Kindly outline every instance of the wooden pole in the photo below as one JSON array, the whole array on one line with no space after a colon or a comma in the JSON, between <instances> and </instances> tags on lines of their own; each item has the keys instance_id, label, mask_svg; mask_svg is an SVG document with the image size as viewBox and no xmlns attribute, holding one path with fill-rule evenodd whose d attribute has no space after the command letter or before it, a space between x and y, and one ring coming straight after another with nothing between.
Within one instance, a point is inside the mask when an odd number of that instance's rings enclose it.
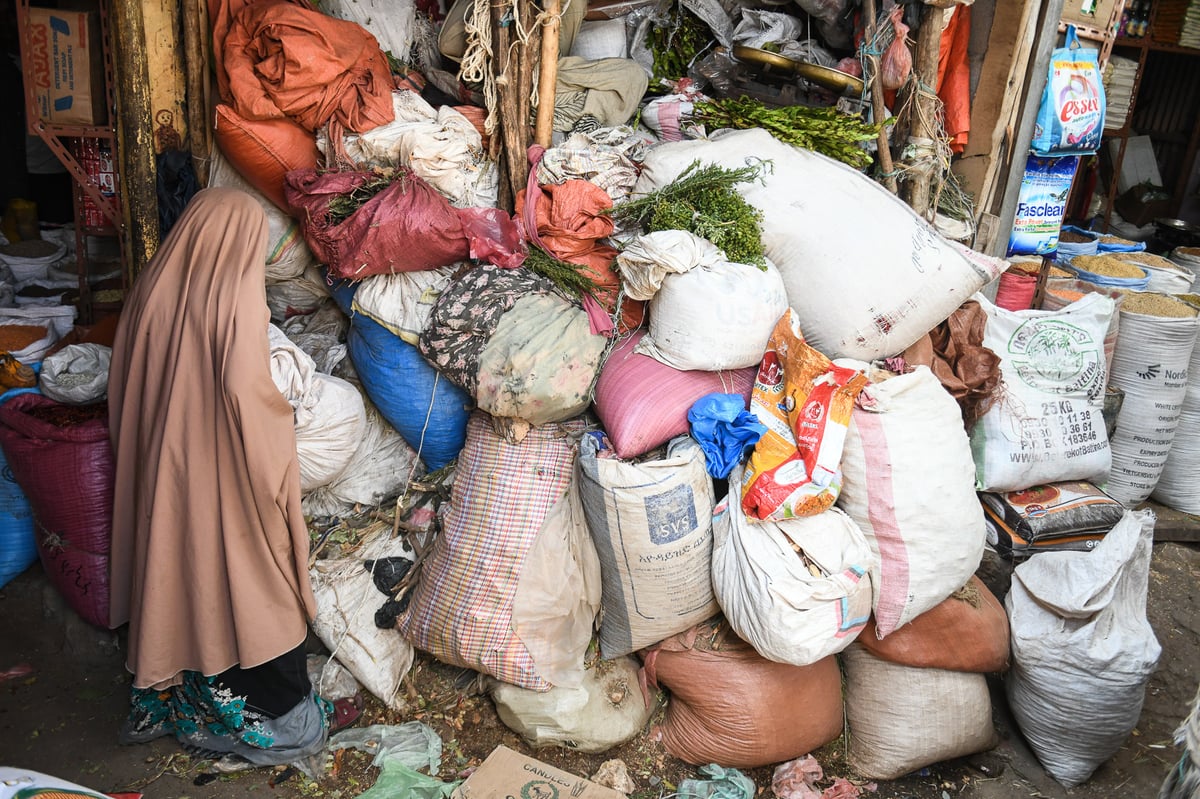
<instances>
[{"instance_id":1,"label":"wooden pole","mask_svg":"<svg viewBox=\"0 0 1200 799\"><path fill-rule=\"evenodd\" d=\"M130 284L151 259L159 244L157 181L149 73L144 45L145 27L139 0L112 0L112 44L116 90L117 155L125 228L128 234L125 240L128 279Z\"/></svg>"},{"instance_id":2,"label":"wooden pole","mask_svg":"<svg viewBox=\"0 0 1200 799\"><path fill-rule=\"evenodd\" d=\"M208 72L208 45L205 33L208 29L207 14L207 4L199 0L182 0L183 31L186 78L186 103L188 122L188 138L194 171L201 186L207 186L209 174L209 160L212 149L212 125L209 115L209 98L207 94L206 79Z\"/></svg>"},{"instance_id":3,"label":"wooden pole","mask_svg":"<svg viewBox=\"0 0 1200 799\"><path fill-rule=\"evenodd\" d=\"M880 125L877 141L877 156L884 184L893 194L897 193L897 180L893 173L894 165L892 159L886 126L884 125L886 112L884 100L884 91L881 80L879 56L870 52L866 57L870 66L869 73L873 76L871 88L872 112L874 121ZM877 17L875 0L863 0L864 28L864 41L870 44L874 39L877 29Z\"/></svg>"},{"instance_id":4,"label":"wooden pole","mask_svg":"<svg viewBox=\"0 0 1200 799\"><path fill-rule=\"evenodd\" d=\"M534 139L537 144L549 148L552 142L552 130L557 74L557 66L561 20L561 0L546 0L545 12L547 19L542 29L541 52L538 83L538 103Z\"/></svg>"},{"instance_id":5,"label":"wooden pole","mask_svg":"<svg viewBox=\"0 0 1200 799\"><path fill-rule=\"evenodd\" d=\"M936 129L933 125L940 101L934 93L936 89L941 36L943 29L944 10L934 6L925 6L922 10L921 26L918 32L914 61L914 79L920 82L914 89L916 94L912 103L911 138L931 141L937 136ZM928 162L928 156L918 156L921 166L906 183L906 200L915 212L927 220L931 219L936 209L930 209L931 185L934 171Z\"/></svg>"}]
</instances>

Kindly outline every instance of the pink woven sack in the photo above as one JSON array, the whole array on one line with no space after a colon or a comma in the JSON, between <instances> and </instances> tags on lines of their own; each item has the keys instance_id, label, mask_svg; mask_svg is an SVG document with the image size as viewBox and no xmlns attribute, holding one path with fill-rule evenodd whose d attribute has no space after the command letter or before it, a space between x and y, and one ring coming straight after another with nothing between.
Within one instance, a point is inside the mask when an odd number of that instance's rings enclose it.
<instances>
[{"instance_id":1,"label":"pink woven sack","mask_svg":"<svg viewBox=\"0 0 1200 799\"><path fill-rule=\"evenodd\" d=\"M75 424L66 423L72 414L79 415L81 409L34 394L20 395L0 406L0 442L14 476L32 506L38 554L48 578L82 619L103 629L109 626L109 563L114 475L114 467L106 414Z\"/></svg>"}]
</instances>

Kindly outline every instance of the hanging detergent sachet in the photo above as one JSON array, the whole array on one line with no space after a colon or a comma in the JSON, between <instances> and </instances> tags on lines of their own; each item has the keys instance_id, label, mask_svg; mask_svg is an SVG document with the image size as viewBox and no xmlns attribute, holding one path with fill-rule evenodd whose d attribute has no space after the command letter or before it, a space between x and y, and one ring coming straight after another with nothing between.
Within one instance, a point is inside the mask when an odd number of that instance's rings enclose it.
<instances>
[{"instance_id":1,"label":"hanging detergent sachet","mask_svg":"<svg viewBox=\"0 0 1200 799\"><path fill-rule=\"evenodd\" d=\"M1064 46L1053 50L1047 81L1036 121L1031 149L1040 156L1079 155L1093 154L1099 149L1103 133L1106 103L1097 50L1082 47L1073 26L1068 26Z\"/></svg>"},{"instance_id":2,"label":"hanging detergent sachet","mask_svg":"<svg viewBox=\"0 0 1200 799\"><path fill-rule=\"evenodd\" d=\"M1058 251L1060 233L1073 180L1080 160L1080 156L1066 156L1058 158L1045 158L1030 154L1027 158L1020 189L1007 251L1007 255L1030 254L1052 256Z\"/></svg>"}]
</instances>

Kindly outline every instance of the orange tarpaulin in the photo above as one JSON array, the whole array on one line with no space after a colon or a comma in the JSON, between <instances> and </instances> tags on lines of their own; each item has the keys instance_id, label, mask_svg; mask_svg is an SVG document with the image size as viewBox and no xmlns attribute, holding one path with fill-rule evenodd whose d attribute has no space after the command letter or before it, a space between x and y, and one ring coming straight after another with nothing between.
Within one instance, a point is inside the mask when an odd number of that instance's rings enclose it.
<instances>
[{"instance_id":1,"label":"orange tarpaulin","mask_svg":"<svg viewBox=\"0 0 1200 799\"><path fill-rule=\"evenodd\" d=\"M599 287L596 298L608 313L614 313L621 282L613 267L617 250L599 241L612 234L614 227L612 217L604 211L612 207L612 201L607 192L586 180L575 179L559 184L540 185L540 196L536 197L534 223L539 244L558 259L583 266L585 274ZM644 302L625 299L622 303L621 330L635 330L643 321ZM525 218L526 191L521 191L516 198L516 215Z\"/></svg>"},{"instance_id":2,"label":"orange tarpaulin","mask_svg":"<svg viewBox=\"0 0 1200 799\"><path fill-rule=\"evenodd\" d=\"M330 122L359 133L394 120L391 95L392 81L387 60L374 37L357 23L340 20L289 0L244 5L240 10L227 14L239 0L232 0L216 21L220 24L229 19L217 75L226 77L230 104L246 119L268 119L288 116L311 132ZM214 26L214 44L219 33Z\"/></svg>"},{"instance_id":3,"label":"orange tarpaulin","mask_svg":"<svg viewBox=\"0 0 1200 799\"><path fill-rule=\"evenodd\" d=\"M966 145L970 128L970 74L967 56L970 31L971 9L970 5L958 5L942 33L939 55L937 93L943 102L945 110L944 127L954 153L961 153Z\"/></svg>"}]
</instances>

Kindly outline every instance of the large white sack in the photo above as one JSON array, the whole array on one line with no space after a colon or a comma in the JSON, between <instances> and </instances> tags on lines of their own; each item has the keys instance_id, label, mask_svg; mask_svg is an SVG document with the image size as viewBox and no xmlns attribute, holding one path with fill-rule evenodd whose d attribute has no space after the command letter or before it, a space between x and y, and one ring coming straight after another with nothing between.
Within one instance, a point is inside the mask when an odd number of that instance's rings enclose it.
<instances>
[{"instance_id":1,"label":"large white sack","mask_svg":"<svg viewBox=\"0 0 1200 799\"><path fill-rule=\"evenodd\" d=\"M322 11L330 16L356 23L373 35L377 41L380 49L390 53L394 58L403 62L408 61L418 31L415 1L410 0L320 0L319 6Z\"/></svg>"},{"instance_id":2,"label":"large white sack","mask_svg":"<svg viewBox=\"0 0 1200 799\"><path fill-rule=\"evenodd\" d=\"M970 434L976 469L976 487L981 491L1001 492L1018 490L1053 482L1080 480L1102 483L1109 473L1112 457L1102 415L1107 376L1104 341L1115 307L1112 299L1097 293L1090 293L1058 310L1033 310L1011 311L997 307L980 294L974 298L988 316L982 345L998 355L1003 379L997 399L973 427Z\"/></svg>"},{"instance_id":3,"label":"large white sack","mask_svg":"<svg viewBox=\"0 0 1200 799\"><path fill-rule=\"evenodd\" d=\"M314 265L310 265L300 276L276 282L268 283L266 287L266 298L272 321L280 325L296 315L305 315L315 312L330 296L329 290L320 269Z\"/></svg>"},{"instance_id":4,"label":"large white sack","mask_svg":"<svg viewBox=\"0 0 1200 799\"><path fill-rule=\"evenodd\" d=\"M973 576L982 558L986 537L983 511L975 494L970 446L957 403L928 368L920 365L915 371L866 386L852 414L843 449L843 483L838 503L863 531L880 562L872 577L875 592L874 609L878 637L882 638L949 597Z\"/></svg>"},{"instance_id":5,"label":"large white sack","mask_svg":"<svg viewBox=\"0 0 1200 799\"><path fill-rule=\"evenodd\" d=\"M461 265L457 264L431 269L370 276L360 282L354 296L352 307L353 312L362 313L411 345L418 346L420 334L427 326L434 304Z\"/></svg>"},{"instance_id":6,"label":"large white sack","mask_svg":"<svg viewBox=\"0 0 1200 799\"><path fill-rule=\"evenodd\" d=\"M1194 346L1189 363L1187 386L1180 410L1178 425L1167 457L1152 495L1154 499L1169 507L1191 514L1200 514L1200 346Z\"/></svg>"},{"instance_id":7,"label":"large white sack","mask_svg":"<svg viewBox=\"0 0 1200 799\"><path fill-rule=\"evenodd\" d=\"M612 660L598 660L584 672L582 685L576 688L554 687L544 692L529 690L492 678L487 679L488 690L502 722L522 736L526 743L535 748L551 745L588 753L604 752L634 737L644 728L656 707L653 701L648 705L639 685L639 662L629 655Z\"/></svg>"},{"instance_id":8,"label":"large white sack","mask_svg":"<svg viewBox=\"0 0 1200 799\"><path fill-rule=\"evenodd\" d=\"M312 623L313 630L338 661L343 664L363 686L393 710L405 710L404 694L400 690L402 681L414 662L414 649L395 628L381 629L375 625L375 612L389 598L375 587L372 576L364 566L366 560L393 557L414 558L414 554L402 538L393 538L389 528L364 541L361 548L351 558L320 560L309 570L318 613Z\"/></svg>"},{"instance_id":9,"label":"large white sack","mask_svg":"<svg viewBox=\"0 0 1200 799\"><path fill-rule=\"evenodd\" d=\"M407 167L434 187L455 206L462 207L494 205L495 191L489 184L495 182L496 173L483 148L481 135L466 117L449 105L435 109L416 92L409 90L392 91L394 120L359 134L346 135L343 144L346 155L362 169ZM329 143L323 131L317 138L318 147L329 156Z\"/></svg>"},{"instance_id":10,"label":"large white sack","mask_svg":"<svg viewBox=\"0 0 1200 799\"><path fill-rule=\"evenodd\" d=\"M44 395L61 403L79 405L100 401L106 397L112 353L111 347L93 343L71 344L44 359L39 377L39 387Z\"/></svg>"},{"instance_id":11,"label":"large white sack","mask_svg":"<svg viewBox=\"0 0 1200 799\"><path fill-rule=\"evenodd\" d=\"M650 297L638 296L634 299L650 299L649 330L634 350L680 370L718 371L756 366L761 360L776 321L789 306L780 272L768 261L763 268L728 261L719 248L687 231L664 231L639 238L640 248L649 259L671 264L663 267L660 282ZM633 269L628 250L617 258L623 279ZM676 263L680 253L695 252L697 256L692 262ZM694 240L693 245L676 246L680 239Z\"/></svg>"},{"instance_id":12,"label":"large white sack","mask_svg":"<svg viewBox=\"0 0 1200 799\"><path fill-rule=\"evenodd\" d=\"M805 667L848 646L859 634L871 614L873 596L870 575L879 562L859 527L843 511L833 508L819 514L777 522L751 520L745 515L737 498L741 496L742 466L735 466L729 477L729 494L735 501L723 500L714 511L712 573L714 593L732 629L764 658Z\"/></svg>"},{"instance_id":13,"label":"large white sack","mask_svg":"<svg viewBox=\"0 0 1200 799\"><path fill-rule=\"evenodd\" d=\"M870 779L892 780L931 764L968 755L991 748L996 740L992 720L990 695L985 674L903 666L874 656L860 644L854 643L840 655L845 673L845 711L849 737L849 761L859 774Z\"/></svg>"},{"instance_id":14,"label":"large white sack","mask_svg":"<svg viewBox=\"0 0 1200 799\"><path fill-rule=\"evenodd\" d=\"M19 325L23 326L38 325L45 327L47 332L44 337L21 349L11 353L18 362L29 365L42 361L55 343L73 329L77 311L74 306L66 305L57 306L37 306L0 308L0 325Z\"/></svg>"},{"instance_id":15,"label":"large white sack","mask_svg":"<svg viewBox=\"0 0 1200 799\"><path fill-rule=\"evenodd\" d=\"M365 413L365 426L357 447L345 469L335 480L308 493L303 496L303 510L307 516L336 516L350 511L356 506L373 507L399 495L412 479L425 473L424 467L418 460L415 452L398 432L385 420L374 406L364 397Z\"/></svg>"},{"instance_id":16,"label":"large white sack","mask_svg":"<svg viewBox=\"0 0 1200 799\"><path fill-rule=\"evenodd\" d=\"M356 452L366 426L366 417L363 396L355 386L341 379L317 371L314 360L274 325L269 325L269 333L271 374L276 387L292 407L300 474L301 490L307 492L331 483L344 472Z\"/></svg>"},{"instance_id":17,"label":"large white sack","mask_svg":"<svg viewBox=\"0 0 1200 799\"><path fill-rule=\"evenodd\" d=\"M1038 554L1016 567L1006 605L1010 620L1013 665L1005 680L1009 704L1022 732L1045 769L1068 788L1086 780L1097 767L1117 752L1140 719L1146 685L1162 651L1145 614L1155 517L1151 511L1129 511L1091 552L1048 552Z\"/></svg>"},{"instance_id":18,"label":"large white sack","mask_svg":"<svg viewBox=\"0 0 1200 799\"><path fill-rule=\"evenodd\" d=\"M687 435L672 440L664 457L631 462L612 457L611 450L602 451L595 436L582 437L578 462L580 494L587 526L601 563L602 609L599 639L602 656L610 659L654 644L714 616L718 610L709 574L711 569L713 489L701 447Z\"/></svg>"},{"instance_id":19,"label":"large white sack","mask_svg":"<svg viewBox=\"0 0 1200 799\"><path fill-rule=\"evenodd\" d=\"M898 198L866 176L833 159L782 143L762 129L717 132L711 139L661 144L648 152L634 194L646 194L671 182L695 160L736 169L760 161L772 161L761 180L737 185L737 191L763 213L763 241L767 256L780 270L791 306L796 310L808 342L831 358L848 356L868 360L893 355L905 349L945 319L969 297L1000 274L1007 264L946 240Z\"/></svg>"},{"instance_id":20,"label":"large white sack","mask_svg":"<svg viewBox=\"0 0 1200 799\"><path fill-rule=\"evenodd\" d=\"M1165 467L1181 420L1189 382L1189 365L1200 328L1200 317L1165 317L1136 313L1123 307L1120 313L1120 329L1112 363L1110 384L1125 393L1116 421L1116 429L1111 440L1112 466L1108 481L1100 487L1128 507L1136 506L1153 493Z\"/></svg>"},{"instance_id":21,"label":"large white sack","mask_svg":"<svg viewBox=\"0 0 1200 799\"><path fill-rule=\"evenodd\" d=\"M272 283L300 277L309 266L316 266L317 261L304 239L298 222L282 210L249 183L228 161L214 142L212 148L208 186L232 188L249 194L259 203L267 217L269 230L266 258L266 281Z\"/></svg>"}]
</instances>

